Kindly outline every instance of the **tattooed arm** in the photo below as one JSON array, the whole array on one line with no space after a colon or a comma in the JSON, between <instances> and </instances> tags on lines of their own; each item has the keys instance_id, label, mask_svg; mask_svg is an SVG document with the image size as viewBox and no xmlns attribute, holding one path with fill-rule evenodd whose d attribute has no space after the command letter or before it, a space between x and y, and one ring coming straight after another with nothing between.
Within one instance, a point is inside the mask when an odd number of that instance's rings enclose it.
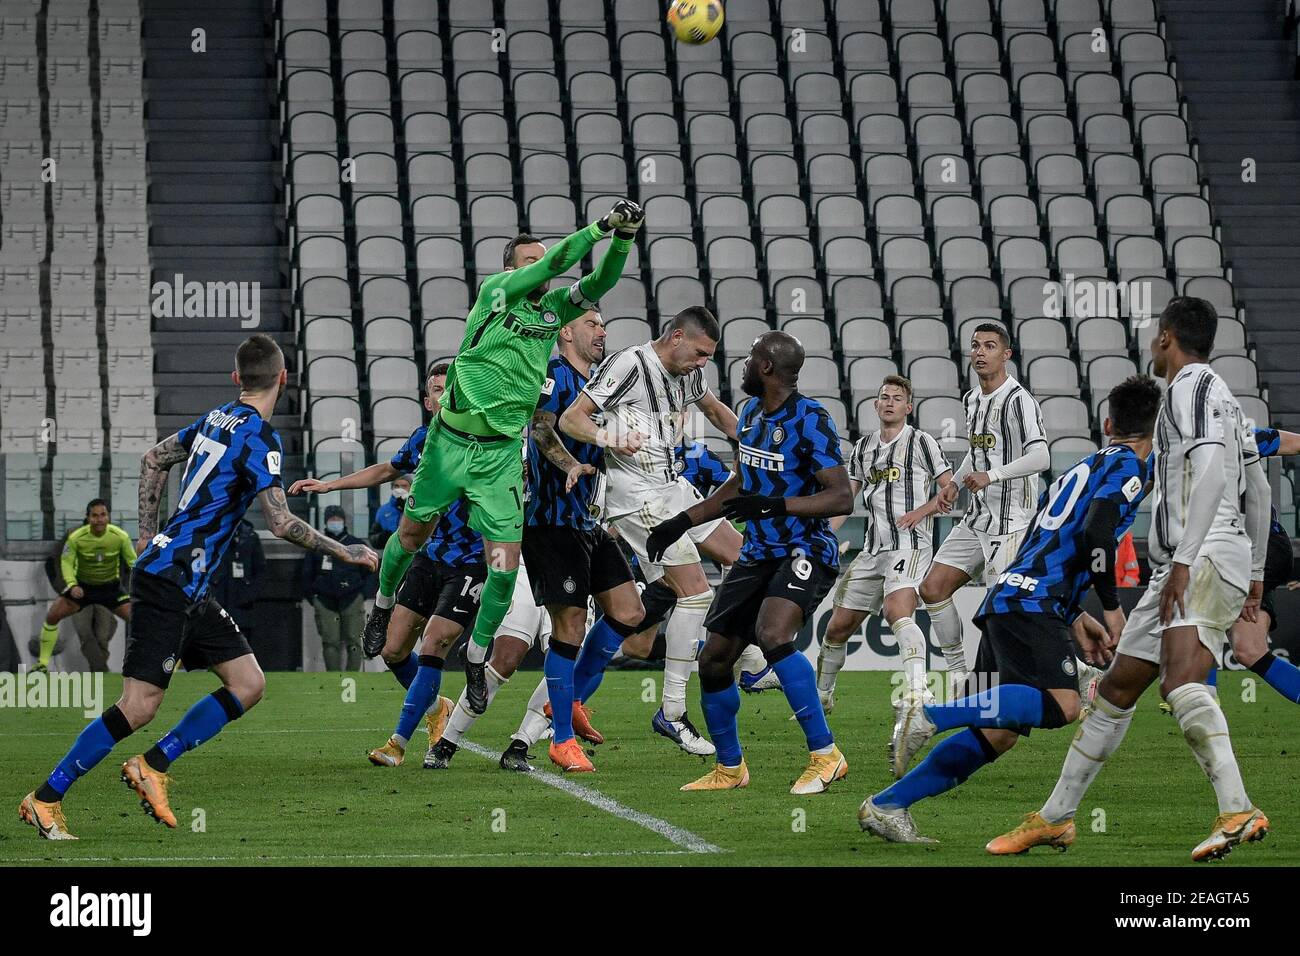
<instances>
[{"instance_id":1,"label":"tattooed arm","mask_svg":"<svg viewBox=\"0 0 1300 956\"><path fill-rule=\"evenodd\" d=\"M557 416L553 413L540 408L535 411L531 424L531 436L548 461L567 476L566 490L570 492L581 476L596 474L596 468L592 465L579 463L565 447L556 430Z\"/></svg>"},{"instance_id":2,"label":"tattooed arm","mask_svg":"<svg viewBox=\"0 0 1300 956\"><path fill-rule=\"evenodd\" d=\"M284 489L278 486L265 488L258 496L268 527L275 536L306 550L329 554L346 563L359 565L373 572L378 566L378 555L365 544L345 545L318 531L290 512Z\"/></svg>"},{"instance_id":3,"label":"tattooed arm","mask_svg":"<svg viewBox=\"0 0 1300 956\"><path fill-rule=\"evenodd\" d=\"M190 452L181 444L177 434L173 434L147 451L141 458L141 469L138 487L138 510L139 530L137 551L142 551L157 533L159 505L169 470L176 464L186 460Z\"/></svg>"}]
</instances>

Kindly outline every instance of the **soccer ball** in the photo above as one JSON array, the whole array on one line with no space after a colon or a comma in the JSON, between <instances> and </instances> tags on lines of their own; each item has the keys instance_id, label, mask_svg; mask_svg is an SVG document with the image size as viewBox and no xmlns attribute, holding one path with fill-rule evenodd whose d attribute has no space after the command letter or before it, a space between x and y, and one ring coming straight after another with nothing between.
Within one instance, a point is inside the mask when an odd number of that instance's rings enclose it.
<instances>
[{"instance_id":1,"label":"soccer ball","mask_svg":"<svg viewBox=\"0 0 1300 956\"><path fill-rule=\"evenodd\" d=\"M666 17L667 22L680 42L688 44L702 44L710 41L716 37L724 22L723 4L718 0L674 0L668 10Z\"/></svg>"}]
</instances>

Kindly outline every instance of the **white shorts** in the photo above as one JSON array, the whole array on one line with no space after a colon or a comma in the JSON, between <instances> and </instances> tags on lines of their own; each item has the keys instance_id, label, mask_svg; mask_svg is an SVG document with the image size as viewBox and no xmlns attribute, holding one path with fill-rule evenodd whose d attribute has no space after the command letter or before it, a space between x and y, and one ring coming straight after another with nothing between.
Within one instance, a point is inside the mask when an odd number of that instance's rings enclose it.
<instances>
[{"instance_id":1,"label":"white shorts","mask_svg":"<svg viewBox=\"0 0 1300 956\"><path fill-rule=\"evenodd\" d=\"M859 554L840 578L834 593L834 605L857 611L864 611L874 615L880 615L886 596L903 588L917 591L932 561L932 549L928 547L923 549L885 550L873 555L865 552Z\"/></svg>"},{"instance_id":2,"label":"white shorts","mask_svg":"<svg viewBox=\"0 0 1300 956\"><path fill-rule=\"evenodd\" d=\"M995 535L972 530L963 522L955 526L944 540L933 558L933 564L942 564L961 570L977 585L988 586L1009 566L1024 539L1025 529L1019 529L1007 535Z\"/></svg>"},{"instance_id":3,"label":"white shorts","mask_svg":"<svg viewBox=\"0 0 1300 956\"><path fill-rule=\"evenodd\" d=\"M504 634L514 637L530 646L536 641L540 641L540 647L545 650L552 632L550 617L545 608L536 606L525 564L521 560L510 606L497 631L497 635Z\"/></svg>"},{"instance_id":4,"label":"white shorts","mask_svg":"<svg viewBox=\"0 0 1300 956\"><path fill-rule=\"evenodd\" d=\"M656 527L704 499L699 492L683 478L679 476L674 483L663 486L659 492L647 496L637 511L610 518L610 522L636 554L647 583L652 583L664 575L663 568L696 564L701 560L697 545L706 539L724 519L719 518L692 528L676 542L667 549L657 565L647 559L646 543L650 532Z\"/></svg>"},{"instance_id":5,"label":"white shorts","mask_svg":"<svg viewBox=\"0 0 1300 956\"><path fill-rule=\"evenodd\" d=\"M1159 664L1161 659L1162 635L1167 628L1195 626L1201 642L1219 664L1227 633L1239 616L1247 593L1224 579L1213 561L1202 554L1193 564L1184 598L1185 614L1180 614L1175 604L1173 621L1167 627L1160 623L1160 594L1172 566L1163 564L1154 570L1144 595L1129 615L1117 647L1117 653ZM1217 554L1216 559L1239 562L1238 567L1250 567L1251 554L1248 546Z\"/></svg>"}]
</instances>

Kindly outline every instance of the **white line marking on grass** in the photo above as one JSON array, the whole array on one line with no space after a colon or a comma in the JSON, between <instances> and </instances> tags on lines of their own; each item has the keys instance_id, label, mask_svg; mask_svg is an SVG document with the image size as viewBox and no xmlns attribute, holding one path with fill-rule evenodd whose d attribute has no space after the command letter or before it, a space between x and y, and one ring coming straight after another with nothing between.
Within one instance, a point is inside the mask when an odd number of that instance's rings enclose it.
<instances>
[{"instance_id":1,"label":"white line marking on grass","mask_svg":"<svg viewBox=\"0 0 1300 956\"><path fill-rule=\"evenodd\" d=\"M578 851L535 851L476 853L347 854L295 855L167 856L127 857L102 856L69 858L45 857L14 858L3 862L14 863L39 863L56 862L62 865L97 862L138 863L227 862L332 861L369 860L468 860L502 858L552 857L599 858L681 856L690 855L693 851L681 849L676 850Z\"/></svg>"},{"instance_id":2,"label":"white line marking on grass","mask_svg":"<svg viewBox=\"0 0 1300 956\"><path fill-rule=\"evenodd\" d=\"M725 851L690 832L658 818L626 806L599 792L558 774L535 768L532 773L525 776L565 792L590 805L649 830L694 853L716 853ZM499 761L502 752L491 750L467 740L462 740L460 747L492 761Z\"/></svg>"}]
</instances>

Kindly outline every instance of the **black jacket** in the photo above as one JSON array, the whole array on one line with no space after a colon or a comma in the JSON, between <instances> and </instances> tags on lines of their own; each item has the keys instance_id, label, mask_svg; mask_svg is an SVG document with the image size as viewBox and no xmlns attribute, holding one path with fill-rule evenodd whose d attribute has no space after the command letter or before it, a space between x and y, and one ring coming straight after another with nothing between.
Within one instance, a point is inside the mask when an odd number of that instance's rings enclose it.
<instances>
[{"instance_id":1,"label":"black jacket","mask_svg":"<svg viewBox=\"0 0 1300 956\"><path fill-rule=\"evenodd\" d=\"M377 576L356 565L346 564L329 555L310 551L304 559L304 583L303 594L308 599L319 597L323 605L333 611L349 605L357 596L370 597L377 591ZM323 532L344 545L365 544L362 540L345 531L339 537Z\"/></svg>"},{"instance_id":2,"label":"black jacket","mask_svg":"<svg viewBox=\"0 0 1300 956\"><path fill-rule=\"evenodd\" d=\"M260 596L264 584L267 561L260 539L251 523L242 519L236 529L235 537L214 574L212 585L212 593L221 606L231 611L251 608ZM235 575L235 564L240 566L241 575Z\"/></svg>"}]
</instances>

